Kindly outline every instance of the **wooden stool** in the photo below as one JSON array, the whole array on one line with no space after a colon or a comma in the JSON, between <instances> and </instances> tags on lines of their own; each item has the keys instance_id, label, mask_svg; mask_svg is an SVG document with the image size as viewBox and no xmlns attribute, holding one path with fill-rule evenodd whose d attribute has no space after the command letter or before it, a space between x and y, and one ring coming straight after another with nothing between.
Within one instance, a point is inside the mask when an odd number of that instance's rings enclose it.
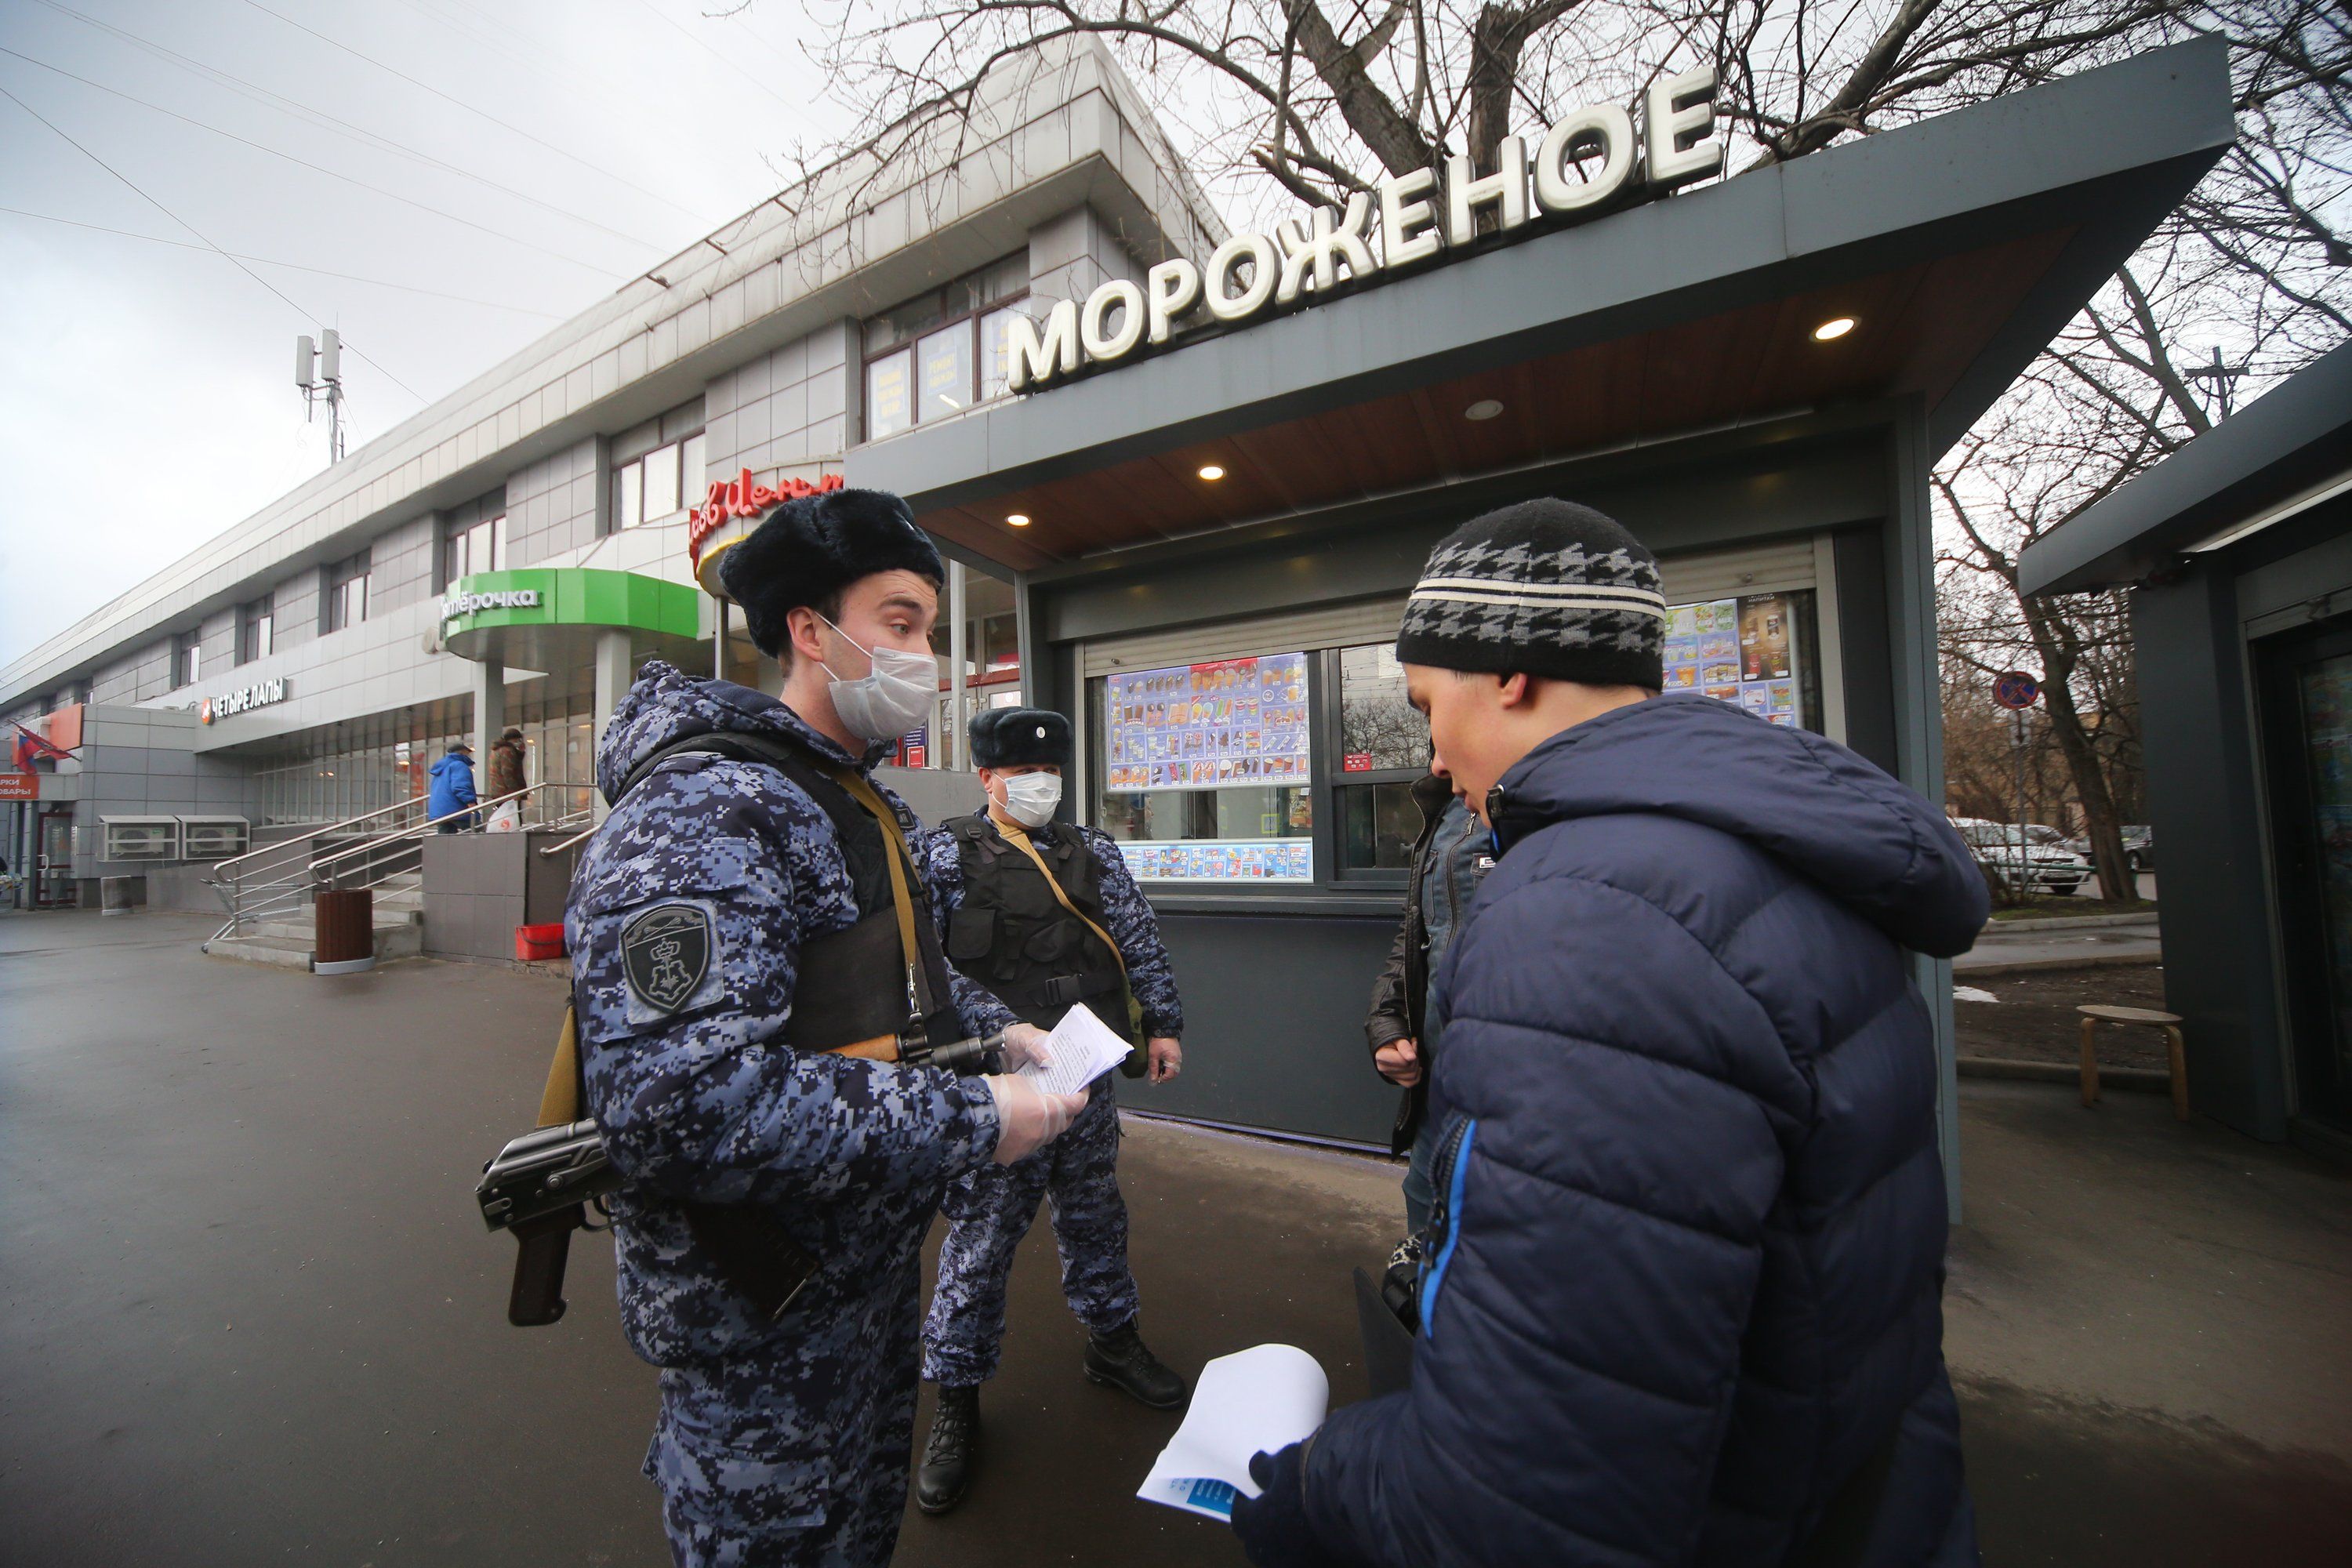
<instances>
[{"instance_id":1,"label":"wooden stool","mask_svg":"<svg viewBox=\"0 0 2352 1568\"><path fill-rule=\"evenodd\" d=\"M2157 1010L2118 1005L2082 1005L2076 1010L2084 1016L2081 1042L2081 1097L2084 1107L2095 1107L2100 1096L2098 1066L2095 1047L2095 1036L2100 1022L2161 1028L2167 1037L2170 1089L2176 1118L2185 1121L2189 1118L2180 1016Z\"/></svg>"}]
</instances>

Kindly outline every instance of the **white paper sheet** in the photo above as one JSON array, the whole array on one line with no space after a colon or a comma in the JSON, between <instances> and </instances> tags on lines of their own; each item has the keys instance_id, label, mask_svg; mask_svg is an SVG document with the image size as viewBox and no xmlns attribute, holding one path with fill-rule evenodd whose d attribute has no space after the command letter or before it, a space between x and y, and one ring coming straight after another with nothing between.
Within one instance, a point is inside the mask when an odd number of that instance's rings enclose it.
<instances>
[{"instance_id":1,"label":"white paper sheet","mask_svg":"<svg viewBox=\"0 0 2352 1568\"><path fill-rule=\"evenodd\" d=\"M1258 1451L1272 1453L1307 1437L1321 1425L1328 1412L1328 1376L1312 1356L1292 1345L1265 1344L1211 1361L1202 1369L1184 1419L1136 1494L1140 1499L1228 1521L1235 1495L1257 1497L1259 1489L1248 1475L1249 1459Z\"/></svg>"},{"instance_id":2,"label":"white paper sheet","mask_svg":"<svg viewBox=\"0 0 2352 1568\"><path fill-rule=\"evenodd\" d=\"M1042 1089L1057 1094L1075 1093L1114 1068L1134 1048L1100 1021L1084 1004L1074 1005L1044 1043L1051 1055L1050 1066L1024 1065L1017 1074L1033 1079Z\"/></svg>"}]
</instances>

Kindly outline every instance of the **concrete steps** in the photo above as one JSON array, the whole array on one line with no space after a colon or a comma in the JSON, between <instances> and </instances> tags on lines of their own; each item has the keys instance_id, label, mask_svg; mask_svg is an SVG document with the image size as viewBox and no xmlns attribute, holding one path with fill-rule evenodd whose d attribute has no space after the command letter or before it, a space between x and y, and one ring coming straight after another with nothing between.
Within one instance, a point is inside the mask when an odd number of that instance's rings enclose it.
<instances>
[{"instance_id":1,"label":"concrete steps","mask_svg":"<svg viewBox=\"0 0 2352 1568\"><path fill-rule=\"evenodd\" d=\"M307 970L312 966L315 929L311 917L302 916L247 923L236 936L213 939L202 947L211 956ZM373 953L379 963L418 956L422 952L423 921L420 879L410 874L411 888L393 888L391 898L381 886L372 905ZM385 887L402 880L395 877Z\"/></svg>"}]
</instances>

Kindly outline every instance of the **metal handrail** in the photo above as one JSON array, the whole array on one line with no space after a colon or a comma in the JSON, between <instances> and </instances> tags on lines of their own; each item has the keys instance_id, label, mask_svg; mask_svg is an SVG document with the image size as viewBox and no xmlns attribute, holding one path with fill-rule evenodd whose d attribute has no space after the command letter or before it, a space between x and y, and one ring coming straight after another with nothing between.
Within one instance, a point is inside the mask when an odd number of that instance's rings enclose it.
<instances>
[{"instance_id":1,"label":"metal handrail","mask_svg":"<svg viewBox=\"0 0 2352 1568\"><path fill-rule=\"evenodd\" d=\"M361 844L310 861L308 865L313 885L331 885L333 875L321 876L321 869L358 856L372 854L388 844L431 836L444 823L482 816L509 802L519 802L544 789L567 789L574 786L543 781L488 800L485 800L404 828L373 837Z\"/></svg>"},{"instance_id":2,"label":"metal handrail","mask_svg":"<svg viewBox=\"0 0 2352 1568\"><path fill-rule=\"evenodd\" d=\"M237 875L232 868L260 857L281 852L293 846L341 831L394 813L407 811L417 805L418 797L412 796L395 804L345 821L315 828L306 833L251 850L243 855L215 863L213 868L215 873L228 871L232 879Z\"/></svg>"}]
</instances>

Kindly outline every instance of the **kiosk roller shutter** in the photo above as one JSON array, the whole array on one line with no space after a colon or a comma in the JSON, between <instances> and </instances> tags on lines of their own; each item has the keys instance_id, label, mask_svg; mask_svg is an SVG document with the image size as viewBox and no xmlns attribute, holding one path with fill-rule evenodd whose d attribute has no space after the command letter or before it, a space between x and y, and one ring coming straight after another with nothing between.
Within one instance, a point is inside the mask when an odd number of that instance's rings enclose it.
<instances>
[{"instance_id":1,"label":"kiosk roller shutter","mask_svg":"<svg viewBox=\"0 0 2352 1568\"><path fill-rule=\"evenodd\" d=\"M1082 651L1082 677L1091 679L1126 670L1156 668L1224 659L1287 653L1394 640L1402 617L1404 601L1402 595L1312 609L1279 616L1204 626L1087 643Z\"/></svg>"},{"instance_id":2,"label":"kiosk roller shutter","mask_svg":"<svg viewBox=\"0 0 2352 1568\"><path fill-rule=\"evenodd\" d=\"M1696 603L1753 594L1813 589L1817 584L1815 541L1810 535L1729 551L1668 558L1660 563L1663 593L1670 605Z\"/></svg>"},{"instance_id":3,"label":"kiosk roller shutter","mask_svg":"<svg viewBox=\"0 0 2352 1568\"><path fill-rule=\"evenodd\" d=\"M1081 677L1089 679L1125 670L1163 668L1209 661L1393 641L1406 601L1401 595L1303 610L1286 616L1206 625L1087 643L1081 652ZM1817 585L1815 540L1808 536L1733 550L1670 558L1660 563L1664 595L1670 604L1685 604L1762 593L1811 589Z\"/></svg>"}]
</instances>

